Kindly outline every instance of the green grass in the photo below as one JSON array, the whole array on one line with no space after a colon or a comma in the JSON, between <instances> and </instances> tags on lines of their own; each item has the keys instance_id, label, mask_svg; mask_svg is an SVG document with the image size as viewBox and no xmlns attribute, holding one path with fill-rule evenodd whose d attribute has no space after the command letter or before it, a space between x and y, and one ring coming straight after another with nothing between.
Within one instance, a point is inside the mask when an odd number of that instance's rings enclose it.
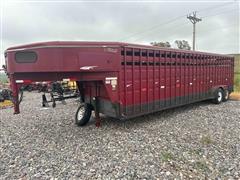
<instances>
[{"instance_id":1,"label":"green grass","mask_svg":"<svg viewBox=\"0 0 240 180\"><path fill-rule=\"evenodd\" d=\"M213 143L213 142L210 136L208 135L204 136L201 138L201 143L205 145L208 145Z\"/></svg>"},{"instance_id":2,"label":"green grass","mask_svg":"<svg viewBox=\"0 0 240 180\"><path fill-rule=\"evenodd\" d=\"M203 154L203 150L199 148L200 149L190 149L189 152L194 155L201 156Z\"/></svg>"},{"instance_id":3,"label":"green grass","mask_svg":"<svg viewBox=\"0 0 240 180\"><path fill-rule=\"evenodd\" d=\"M195 166L197 169L205 171L205 172L209 170L209 169L205 161L197 161L196 163L195 161Z\"/></svg>"},{"instance_id":4,"label":"green grass","mask_svg":"<svg viewBox=\"0 0 240 180\"><path fill-rule=\"evenodd\" d=\"M3 83L7 83L8 82L8 78L5 73L0 73L0 82Z\"/></svg>"},{"instance_id":5,"label":"green grass","mask_svg":"<svg viewBox=\"0 0 240 180\"><path fill-rule=\"evenodd\" d=\"M174 158L172 153L168 152L165 152L161 153L161 159L165 162L172 160Z\"/></svg>"},{"instance_id":6,"label":"green grass","mask_svg":"<svg viewBox=\"0 0 240 180\"><path fill-rule=\"evenodd\" d=\"M240 71L239 73L235 73L234 76L234 91L239 92L240 92Z\"/></svg>"}]
</instances>

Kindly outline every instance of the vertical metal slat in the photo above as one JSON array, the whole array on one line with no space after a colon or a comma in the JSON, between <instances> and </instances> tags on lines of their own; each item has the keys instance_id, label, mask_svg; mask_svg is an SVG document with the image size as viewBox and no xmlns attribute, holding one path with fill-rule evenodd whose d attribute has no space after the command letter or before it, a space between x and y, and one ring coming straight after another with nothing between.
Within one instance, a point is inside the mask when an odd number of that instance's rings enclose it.
<instances>
[{"instance_id":1,"label":"vertical metal slat","mask_svg":"<svg viewBox=\"0 0 240 180\"><path fill-rule=\"evenodd\" d=\"M140 49L140 64L139 68L140 80L140 113L142 113L142 72L141 74L142 68L142 49Z\"/></svg>"},{"instance_id":2,"label":"vertical metal slat","mask_svg":"<svg viewBox=\"0 0 240 180\"><path fill-rule=\"evenodd\" d=\"M155 93L155 76L156 72L155 65L155 58L156 54L154 49L153 54L153 102L152 100L153 104L153 109L155 110L156 109L155 106L155 100L156 102Z\"/></svg>"},{"instance_id":3,"label":"vertical metal slat","mask_svg":"<svg viewBox=\"0 0 240 180\"><path fill-rule=\"evenodd\" d=\"M127 89L126 84L126 49L124 46L124 96L125 106L124 111L126 116L127 114L127 106L126 108L127 104L127 92L126 87Z\"/></svg>"},{"instance_id":4,"label":"vertical metal slat","mask_svg":"<svg viewBox=\"0 0 240 180\"><path fill-rule=\"evenodd\" d=\"M159 93L158 91L159 95L159 108L161 108L161 101L162 103L161 96L161 51L157 51L159 52L159 59L158 57L159 67L158 66L159 73L158 71L159 75L159 76L158 80L159 78L158 84L159 88L158 89Z\"/></svg>"},{"instance_id":5,"label":"vertical metal slat","mask_svg":"<svg viewBox=\"0 0 240 180\"><path fill-rule=\"evenodd\" d=\"M146 78L147 84L147 112L149 112L149 50L148 49L146 50L147 54L147 80Z\"/></svg>"},{"instance_id":6,"label":"vertical metal slat","mask_svg":"<svg viewBox=\"0 0 240 180\"><path fill-rule=\"evenodd\" d=\"M135 87L134 78L135 80L134 75L135 68L134 59L134 48L132 48L132 86L131 84L132 88L132 109L133 107L132 112L133 116L135 113Z\"/></svg>"}]
</instances>

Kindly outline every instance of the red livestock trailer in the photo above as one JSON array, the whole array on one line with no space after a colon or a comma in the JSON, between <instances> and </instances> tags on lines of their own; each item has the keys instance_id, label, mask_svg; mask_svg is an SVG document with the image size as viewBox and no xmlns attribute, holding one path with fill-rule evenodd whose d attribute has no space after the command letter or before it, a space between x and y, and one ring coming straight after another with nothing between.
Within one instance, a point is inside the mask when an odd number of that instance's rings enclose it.
<instances>
[{"instance_id":1,"label":"red livestock trailer","mask_svg":"<svg viewBox=\"0 0 240 180\"><path fill-rule=\"evenodd\" d=\"M21 83L38 81L60 81L64 79L75 80L81 95L82 105L78 109L75 116L76 122L80 126L84 125L89 121L92 111L95 110L96 122L100 123L99 112L108 116L120 119L126 119L182 105L204 100L211 99L216 103L228 100L230 94L233 90L233 74L234 58L230 56L192 51L179 50L175 49L115 42L43 42L8 48L5 53L7 72L9 76L15 101L14 110L15 114L19 113L18 90Z\"/></svg>"}]
</instances>

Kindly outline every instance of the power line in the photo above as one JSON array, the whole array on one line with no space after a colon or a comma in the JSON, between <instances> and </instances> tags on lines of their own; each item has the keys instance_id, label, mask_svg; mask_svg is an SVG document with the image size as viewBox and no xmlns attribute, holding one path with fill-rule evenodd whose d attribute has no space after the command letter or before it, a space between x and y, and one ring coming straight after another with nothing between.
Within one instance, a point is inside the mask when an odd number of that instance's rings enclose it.
<instances>
[{"instance_id":1,"label":"power line","mask_svg":"<svg viewBox=\"0 0 240 180\"><path fill-rule=\"evenodd\" d=\"M204 16L200 17L203 18L215 16L222 14L224 14L235 11L235 10L239 10L237 9L231 9L229 10L220 12L216 14Z\"/></svg>"},{"instance_id":2,"label":"power line","mask_svg":"<svg viewBox=\"0 0 240 180\"><path fill-rule=\"evenodd\" d=\"M160 25L161 27L165 25L169 24L181 18L186 17L186 14L183 15L179 16L178 16L165 22L151 27L147 29L146 30L131 34L130 35L125 37L126 38L121 38L119 41L127 40L128 39L138 35L145 34L147 32L149 32L154 31L154 30L159 28ZM214 9L224 6L229 5L235 3L235 1L233 2L229 2L222 4L221 4L217 6L213 6L203 9L201 9L195 12L200 12L212 9Z\"/></svg>"},{"instance_id":3,"label":"power line","mask_svg":"<svg viewBox=\"0 0 240 180\"><path fill-rule=\"evenodd\" d=\"M234 28L234 26L239 27L237 25L239 24L235 22L236 23L232 23L226 26L217 27L208 29L204 29L199 32L201 33L205 32L203 33L208 33L214 31L212 32L217 31L221 31L222 30ZM181 28L176 28L178 29L173 29L175 30L170 33L175 32L176 32ZM184 25L182 26L177 26L180 27L184 27Z\"/></svg>"},{"instance_id":4,"label":"power line","mask_svg":"<svg viewBox=\"0 0 240 180\"><path fill-rule=\"evenodd\" d=\"M216 30L221 30L234 27L234 26L238 27L235 25L238 25L238 23L232 23L226 26L215 28L211 28L206 30L206 29L202 31L201 29L201 32L207 32L211 31L209 32Z\"/></svg>"},{"instance_id":5,"label":"power line","mask_svg":"<svg viewBox=\"0 0 240 180\"><path fill-rule=\"evenodd\" d=\"M211 17L209 18L222 14L224 14L235 11L235 10L239 10L237 9L230 9L232 10L225 11L220 13L207 16L202 17L200 18ZM183 27L186 27L187 23L186 24L182 24L179 26L175 26L175 30L177 30ZM229 25L228 26L236 25L240 23L236 22L238 23L234 22L236 23L232 23ZM215 28L210 28L210 30L213 29L217 29ZM207 18L206 20L208 20ZM202 30L201 31L202 33Z\"/></svg>"},{"instance_id":6,"label":"power line","mask_svg":"<svg viewBox=\"0 0 240 180\"><path fill-rule=\"evenodd\" d=\"M179 19L180 18L182 18L186 16L187 15L181 15L183 16L179 16L174 18L162 23L151 27L144 31L139 32L135 33L132 34L124 38L120 39L120 41L123 40L125 40L135 36L141 34L145 33L149 31L153 31L155 29L160 27L158 26L162 26L168 24L169 24Z\"/></svg>"},{"instance_id":7,"label":"power line","mask_svg":"<svg viewBox=\"0 0 240 180\"><path fill-rule=\"evenodd\" d=\"M236 10L239 10L237 9L233 9L219 13L207 16L202 17L200 18L210 17L210 18L214 16L217 16L218 15L227 13L232 12ZM183 23L178 26L174 26L174 29L179 29L179 27L182 28L180 27L184 27L188 24L186 22L185 24ZM134 42L138 42L137 41L142 39L145 37L140 37L136 39L135 38ZM207 18L206 20L208 20ZM147 33L149 33L148 31Z\"/></svg>"},{"instance_id":8,"label":"power line","mask_svg":"<svg viewBox=\"0 0 240 180\"><path fill-rule=\"evenodd\" d=\"M234 25L238 25L238 22L236 23L237 22L229 24L226 28L225 26L223 27L212 28L208 29L210 28L199 31L201 32L209 32L210 29L210 32L214 30L217 30L226 29L230 27L232 28ZM174 34L174 32L180 31L178 30L184 27L186 27L187 24L179 24L181 25L177 26L174 27L174 31L168 31L169 33ZM141 39L142 39L144 38L139 38L134 41L135 42L136 42Z\"/></svg>"},{"instance_id":9,"label":"power line","mask_svg":"<svg viewBox=\"0 0 240 180\"><path fill-rule=\"evenodd\" d=\"M207 8L201 9L195 12L203 12L211 9L215 9L221 7L223 7L224 5L224 7L228 5L236 3L236 1L231 1L233 2L229 2L215 6L212 6Z\"/></svg>"}]
</instances>

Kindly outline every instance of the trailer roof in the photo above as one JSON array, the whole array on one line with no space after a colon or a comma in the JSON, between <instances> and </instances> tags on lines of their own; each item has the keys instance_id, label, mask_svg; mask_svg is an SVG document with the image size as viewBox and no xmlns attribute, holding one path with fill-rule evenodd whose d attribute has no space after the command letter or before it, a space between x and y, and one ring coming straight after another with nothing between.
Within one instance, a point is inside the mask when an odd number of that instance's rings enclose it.
<instances>
[{"instance_id":1,"label":"trailer roof","mask_svg":"<svg viewBox=\"0 0 240 180\"><path fill-rule=\"evenodd\" d=\"M40 42L22 45L10 47L5 51L16 51L30 49L34 49L52 47L121 47L138 48L156 50L174 51L176 52L203 54L218 56L222 56L233 57L233 56L222 54L211 53L198 51L185 50L170 48L153 46L149 45L136 44L132 43L118 42L95 41L50 41L46 42Z\"/></svg>"}]
</instances>

